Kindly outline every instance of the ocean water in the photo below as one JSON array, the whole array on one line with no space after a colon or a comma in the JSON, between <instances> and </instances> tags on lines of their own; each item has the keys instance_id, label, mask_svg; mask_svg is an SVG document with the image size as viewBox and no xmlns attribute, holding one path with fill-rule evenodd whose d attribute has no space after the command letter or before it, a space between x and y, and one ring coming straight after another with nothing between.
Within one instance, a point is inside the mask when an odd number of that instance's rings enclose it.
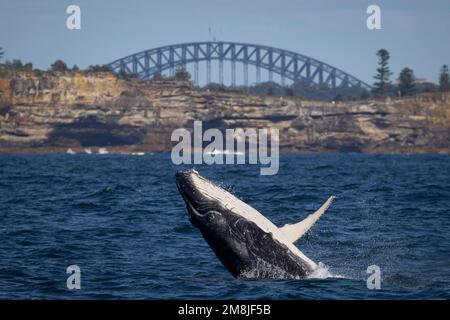
<instances>
[{"instance_id":1,"label":"ocean water","mask_svg":"<svg viewBox=\"0 0 450 320\"><path fill-rule=\"evenodd\" d=\"M189 223L186 209L175 185L174 171L183 168L174 166L166 153L141 156L104 155L0 155L0 299L437 299L450 298L450 157L443 155L378 155L344 154L288 155L281 157L279 174L275 176L259 176L259 166L236 165L194 166L201 174L225 187L259 210L277 225L296 222L315 210L331 195L337 195L335 203L297 245L302 252L322 266L312 278L301 280L252 280L234 279L222 265L197 230ZM68 290L66 268L74 263L81 268L81 290ZM369 276L366 272L369 265L378 265L381 271L381 289L369 291L366 281Z\"/></svg>"}]
</instances>

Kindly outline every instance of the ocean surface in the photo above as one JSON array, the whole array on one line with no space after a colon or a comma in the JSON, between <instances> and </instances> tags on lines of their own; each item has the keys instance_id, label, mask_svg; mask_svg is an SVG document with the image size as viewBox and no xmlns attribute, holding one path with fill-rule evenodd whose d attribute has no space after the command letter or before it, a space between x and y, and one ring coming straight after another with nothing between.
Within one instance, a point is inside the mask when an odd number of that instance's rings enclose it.
<instances>
[{"instance_id":1,"label":"ocean surface","mask_svg":"<svg viewBox=\"0 0 450 320\"><path fill-rule=\"evenodd\" d=\"M302 280L252 280L234 279L222 265L197 230L190 224L185 206L175 184L174 172L190 166L174 166L167 154L140 155L0 155L0 299L437 299L450 298L450 155L382 155L336 154L294 155L281 156L278 176L260 176L258 165L238 165L194 166L201 174L223 186L257 209L278 225L297 222L314 211L331 195L337 195L336 201L305 237L296 244L300 250L322 266L313 278ZM77 264L81 271L81 290L68 290L66 267ZM372 291L367 286L367 267L375 264L381 269L381 289Z\"/></svg>"}]
</instances>

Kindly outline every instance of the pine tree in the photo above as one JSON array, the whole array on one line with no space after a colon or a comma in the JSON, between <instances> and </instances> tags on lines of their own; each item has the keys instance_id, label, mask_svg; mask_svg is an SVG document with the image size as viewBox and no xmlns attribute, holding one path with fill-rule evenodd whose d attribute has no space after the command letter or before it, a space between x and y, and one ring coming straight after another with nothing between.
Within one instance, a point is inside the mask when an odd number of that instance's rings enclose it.
<instances>
[{"instance_id":1,"label":"pine tree","mask_svg":"<svg viewBox=\"0 0 450 320\"><path fill-rule=\"evenodd\" d=\"M415 85L414 84L415 78L414 73L412 69L406 67L401 70L399 77L399 89L402 96L410 95L414 93L415 89Z\"/></svg>"},{"instance_id":2,"label":"pine tree","mask_svg":"<svg viewBox=\"0 0 450 320\"><path fill-rule=\"evenodd\" d=\"M389 79L392 74L389 68L388 63L390 56L389 52L385 49L380 49L377 53L378 58L379 58L378 62L377 75L373 76L377 80L374 84L375 88L374 93L381 95L385 95L387 91L388 86L390 86L391 81L390 83Z\"/></svg>"},{"instance_id":3,"label":"pine tree","mask_svg":"<svg viewBox=\"0 0 450 320\"><path fill-rule=\"evenodd\" d=\"M449 69L447 65L444 65L441 67L439 80L440 90L444 92L449 91L450 91L450 82Z\"/></svg>"}]
</instances>

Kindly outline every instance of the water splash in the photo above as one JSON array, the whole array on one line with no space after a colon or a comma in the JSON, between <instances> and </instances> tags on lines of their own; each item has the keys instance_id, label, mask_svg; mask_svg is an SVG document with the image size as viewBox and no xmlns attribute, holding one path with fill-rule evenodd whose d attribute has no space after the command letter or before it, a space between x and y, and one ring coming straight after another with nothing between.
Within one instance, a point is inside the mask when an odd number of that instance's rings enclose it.
<instances>
[{"instance_id":1,"label":"water splash","mask_svg":"<svg viewBox=\"0 0 450 320\"><path fill-rule=\"evenodd\" d=\"M256 266L241 273L240 277L246 279L259 279L263 278L280 280L293 279L300 280L301 278L297 276L293 276L281 268L278 267L259 258L257 258ZM320 262L317 267L311 274L306 277L306 279L316 279L339 278L345 278L344 276L330 272L328 267L324 263Z\"/></svg>"},{"instance_id":2,"label":"water splash","mask_svg":"<svg viewBox=\"0 0 450 320\"><path fill-rule=\"evenodd\" d=\"M329 269L324 263L320 262L319 261L317 268L306 278L311 279L318 279L337 278L344 278L344 276L336 274L331 273L329 270Z\"/></svg>"},{"instance_id":3,"label":"water splash","mask_svg":"<svg viewBox=\"0 0 450 320\"><path fill-rule=\"evenodd\" d=\"M270 279L295 279L295 277L288 273L284 270L268 262L263 260L264 259L257 258L256 265L250 269L245 271L240 274L240 277L246 279L259 279L263 278Z\"/></svg>"}]
</instances>

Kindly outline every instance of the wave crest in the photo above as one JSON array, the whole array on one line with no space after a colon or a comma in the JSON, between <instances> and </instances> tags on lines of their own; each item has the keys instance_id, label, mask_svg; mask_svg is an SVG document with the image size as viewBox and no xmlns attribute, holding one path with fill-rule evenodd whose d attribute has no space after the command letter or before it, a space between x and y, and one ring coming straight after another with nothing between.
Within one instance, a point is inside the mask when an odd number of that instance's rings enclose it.
<instances>
[{"instance_id":1,"label":"wave crest","mask_svg":"<svg viewBox=\"0 0 450 320\"><path fill-rule=\"evenodd\" d=\"M324 263L320 262L319 262L317 267L316 268L311 274L307 276L307 279L318 279L337 278L344 278L343 276L335 274L332 274L329 270L329 269Z\"/></svg>"}]
</instances>

